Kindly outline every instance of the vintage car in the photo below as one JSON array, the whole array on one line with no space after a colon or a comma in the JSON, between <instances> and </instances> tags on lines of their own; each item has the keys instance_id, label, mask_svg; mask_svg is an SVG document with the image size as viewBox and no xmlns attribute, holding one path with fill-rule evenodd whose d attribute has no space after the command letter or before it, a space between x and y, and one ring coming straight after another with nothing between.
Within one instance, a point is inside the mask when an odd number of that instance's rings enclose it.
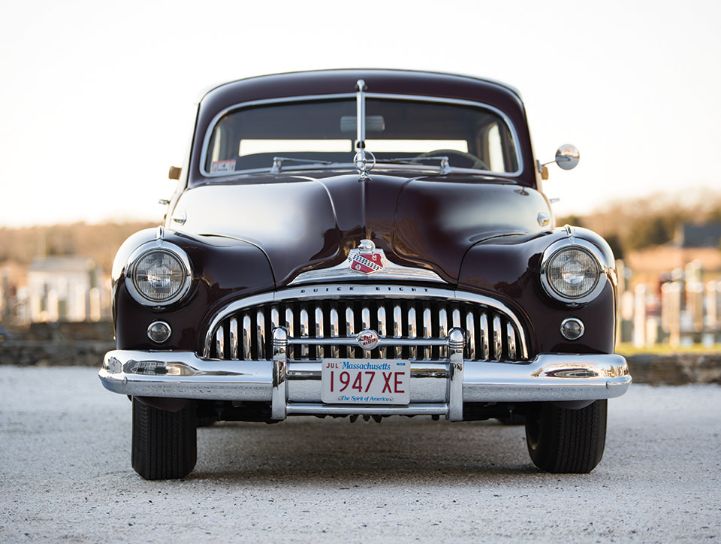
<instances>
[{"instance_id":1,"label":"vintage car","mask_svg":"<svg viewBox=\"0 0 721 544\"><path fill-rule=\"evenodd\" d=\"M529 453L534 465L549 472L589 473L600 462L605 444L607 399L622 395L632 381L624 358L614 353L616 280L613 254L603 238L584 228L557 227L541 182L549 172L533 153L524 107L518 91L504 84L466 76L398 70L331 70L263 76L227 83L208 92L199 104L189 156L183 168L172 167L170 177L179 180L161 227L134 233L118 251L113 268L113 308L117 349L106 354L99 375L105 388L132 398L132 466L145 479L182 478L195 468L197 425L221 421L279 422L294 414L380 420L390 416L428 416L456 422L489 419L524 422ZM574 146L561 146L554 161L564 169L574 168L580 157Z\"/></svg>"}]
</instances>

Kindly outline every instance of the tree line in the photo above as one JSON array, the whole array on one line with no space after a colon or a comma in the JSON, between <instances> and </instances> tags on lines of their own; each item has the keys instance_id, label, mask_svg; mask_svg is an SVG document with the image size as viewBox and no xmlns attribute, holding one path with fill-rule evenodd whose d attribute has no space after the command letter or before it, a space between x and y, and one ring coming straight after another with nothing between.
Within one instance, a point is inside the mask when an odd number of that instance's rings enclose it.
<instances>
[{"instance_id":1,"label":"tree line","mask_svg":"<svg viewBox=\"0 0 721 544\"><path fill-rule=\"evenodd\" d=\"M125 239L138 230L158 225L157 223L135 222L111 222L94 224L80 223L14 228L4 227L0 229L0 264L11 262L27 267L34 258L46 256L67 256L78 255L91 258L106 272L110 271L115 253Z\"/></svg>"},{"instance_id":2,"label":"tree line","mask_svg":"<svg viewBox=\"0 0 721 544\"><path fill-rule=\"evenodd\" d=\"M721 193L712 193L707 191L702 193L678 194L659 194L629 199L613 200L587 215L570 215L557 218L557 225L567 224L589 228L604 236L611 246L617 258L622 258L628 252L672 242L680 226L687 223L703 224L721 222Z\"/></svg>"}]
</instances>

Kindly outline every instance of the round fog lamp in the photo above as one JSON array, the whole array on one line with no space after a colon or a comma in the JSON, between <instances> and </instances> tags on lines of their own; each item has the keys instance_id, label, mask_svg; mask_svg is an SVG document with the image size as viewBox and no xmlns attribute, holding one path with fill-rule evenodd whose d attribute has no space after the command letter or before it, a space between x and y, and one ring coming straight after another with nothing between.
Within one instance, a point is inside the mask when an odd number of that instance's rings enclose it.
<instances>
[{"instance_id":1,"label":"round fog lamp","mask_svg":"<svg viewBox=\"0 0 721 544\"><path fill-rule=\"evenodd\" d=\"M574 318L568 318L562 322L560 330L563 337L569 340L576 340L580 338L584 333L585 327L583 323L580 319Z\"/></svg>"},{"instance_id":2,"label":"round fog lamp","mask_svg":"<svg viewBox=\"0 0 721 544\"><path fill-rule=\"evenodd\" d=\"M168 323L161 321L157 321L150 324L147 330L147 335L150 340L158 344L166 342L170 337L172 330Z\"/></svg>"}]
</instances>

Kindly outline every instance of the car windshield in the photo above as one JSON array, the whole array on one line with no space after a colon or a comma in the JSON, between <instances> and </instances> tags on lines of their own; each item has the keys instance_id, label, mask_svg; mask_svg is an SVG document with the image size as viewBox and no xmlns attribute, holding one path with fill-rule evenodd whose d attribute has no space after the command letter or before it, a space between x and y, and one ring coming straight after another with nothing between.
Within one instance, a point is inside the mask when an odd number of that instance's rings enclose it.
<instances>
[{"instance_id":1,"label":"car windshield","mask_svg":"<svg viewBox=\"0 0 721 544\"><path fill-rule=\"evenodd\" d=\"M226 175L241 171L271 168L276 157L281 157L292 168L311 168L331 164L351 164L355 151L356 123L356 101L352 98L290 102L243 107L225 114L214 127L209 141L204 164L205 174L212 176ZM379 163L393 159L428 164L431 157L448 157L450 167L470 168L497 173L509 173L518 171L517 151L511 132L503 118L490 109L479 106L429 101L368 97L366 105L366 149L373 153Z\"/></svg>"}]
</instances>

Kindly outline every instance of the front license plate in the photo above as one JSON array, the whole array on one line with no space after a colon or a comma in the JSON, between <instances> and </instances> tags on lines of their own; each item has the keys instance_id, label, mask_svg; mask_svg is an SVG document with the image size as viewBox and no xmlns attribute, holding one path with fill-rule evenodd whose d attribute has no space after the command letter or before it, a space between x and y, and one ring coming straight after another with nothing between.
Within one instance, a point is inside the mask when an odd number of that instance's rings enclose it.
<instances>
[{"instance_id":1,"label":"front license plate","mask_svg":"<svg viewBox=\"0 0 721 544\"><path fill-rule=\"evenodd\" d=\"M377 359L369 360L356 360L336 358L322 360L322 371L321 398L323 403L332 404L410 404L410 361Z\"/></svg>"}]
</instances>

